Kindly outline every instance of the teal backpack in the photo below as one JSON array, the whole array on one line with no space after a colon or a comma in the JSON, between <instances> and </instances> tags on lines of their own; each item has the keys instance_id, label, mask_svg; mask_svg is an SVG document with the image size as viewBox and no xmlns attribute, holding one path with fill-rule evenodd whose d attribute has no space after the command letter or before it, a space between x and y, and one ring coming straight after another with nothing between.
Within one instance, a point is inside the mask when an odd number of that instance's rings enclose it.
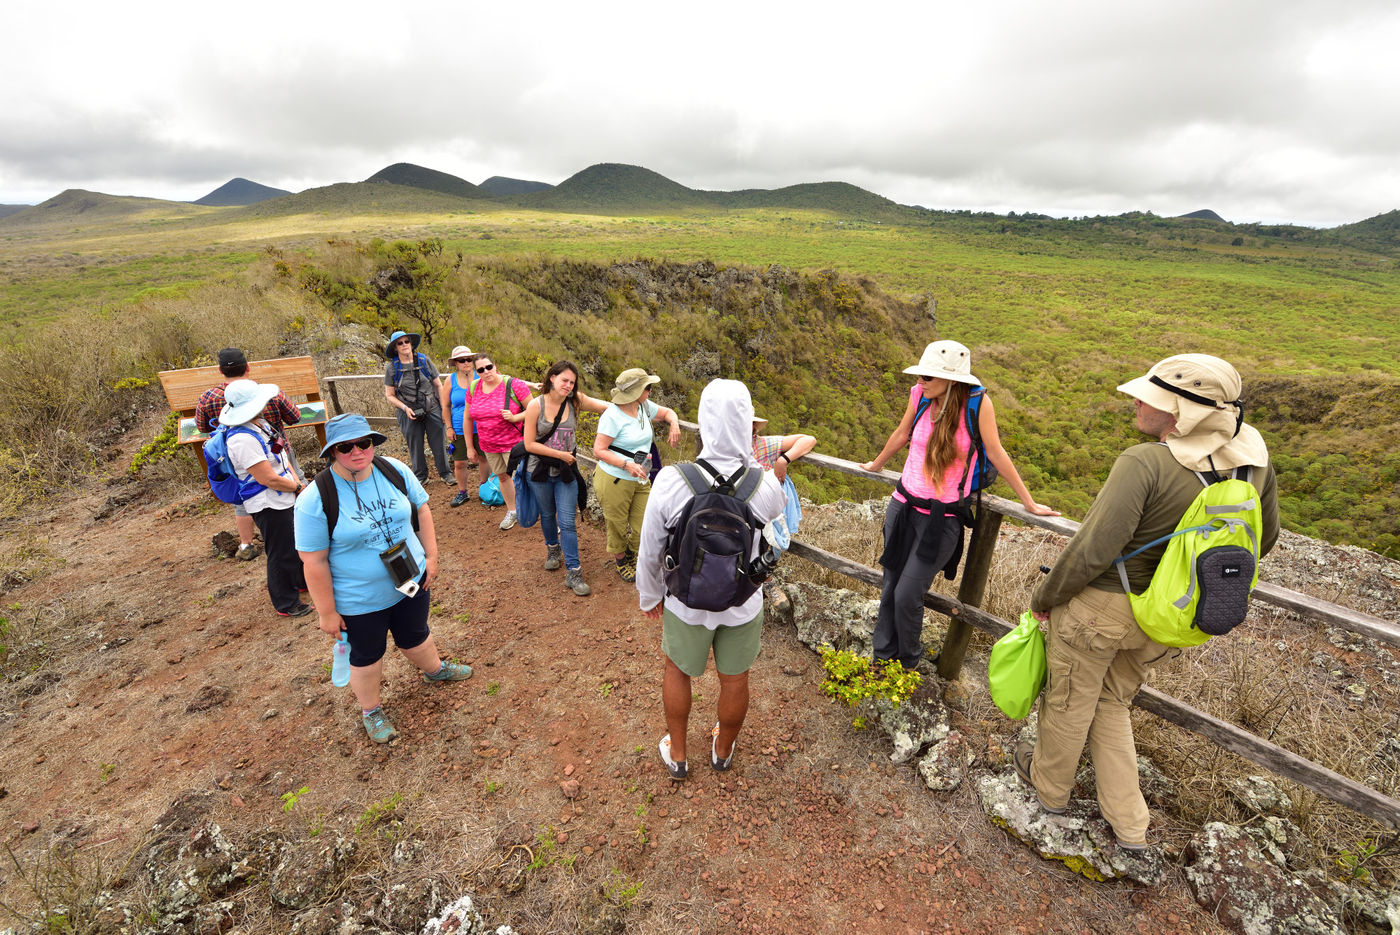
<instances>
[{"instance_id":1,"label":"teal backpack","mask_svg":"<svg viewBox=\"0 0 1400 935\"><path fill-rule=\"evenodd\" d=\"M1258 580L1259 541L1262 534L1262 513L1257 489L1250 482L1251 468L1236 469L1235 477L1213 482L1200 472L1195 472L1203 487L1181 518L1175 531L1115 560L1124 591L1128 594L1137 623L1150 638L1163 645L1178 647L1198 645L1241 624L1247 615L1249 597ZM1133 595L1123 562L1165 541L1169 543L1146 591Z\"/></svg>"}]
</instances>

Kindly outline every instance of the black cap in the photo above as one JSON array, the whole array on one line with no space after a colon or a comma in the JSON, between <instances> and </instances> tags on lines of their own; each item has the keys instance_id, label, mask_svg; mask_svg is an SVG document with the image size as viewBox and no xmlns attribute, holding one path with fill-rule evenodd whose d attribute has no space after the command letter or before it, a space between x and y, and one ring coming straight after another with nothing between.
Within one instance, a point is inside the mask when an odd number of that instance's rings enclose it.
<instances>
[{"instance_id":1,"label":"black cap","mask_svg":"<svg viewBox=\"0 0 1400 935\"><path fill-rule=\"evenodd\" d=\"M221 368L246 366L247 359L243 351L237 348L229 348L220 349L217 356L218 364Z\"/></svg>"}]
</instances>

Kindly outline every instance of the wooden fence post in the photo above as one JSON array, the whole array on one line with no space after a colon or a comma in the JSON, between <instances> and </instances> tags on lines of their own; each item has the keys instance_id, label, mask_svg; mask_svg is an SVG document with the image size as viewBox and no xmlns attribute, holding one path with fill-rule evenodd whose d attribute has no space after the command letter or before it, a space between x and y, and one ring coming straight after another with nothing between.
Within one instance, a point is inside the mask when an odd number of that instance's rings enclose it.
<instances>
[{"instance_id":1,"label":"wooden fence post","mask_svg":"<svg viewBox=\"0 0 1400 935\"><path fill-rule=\"evenodd\" d=\"M959 602L969 606L980 606L983 598L1002 519L1002 514L991 509L983 508L975 522L958 593ZM949 618L949 624L943 645L937 660L937 675L946 680L954 680L960 672L970 639L972 627L962 619L954 616Z\"/></svg>"},{"instance_id":2,"label":"wooden fence post","mask_svg":"<svg viewBox=\"0 0 1400 935\"><path fill-rule=\"evenodd\" d=\"M338 415L343 411L339 402L337 382L333 379L328 379L327 382L328 389L334 411L331 415Z\"/></svg>"}]
</instances>

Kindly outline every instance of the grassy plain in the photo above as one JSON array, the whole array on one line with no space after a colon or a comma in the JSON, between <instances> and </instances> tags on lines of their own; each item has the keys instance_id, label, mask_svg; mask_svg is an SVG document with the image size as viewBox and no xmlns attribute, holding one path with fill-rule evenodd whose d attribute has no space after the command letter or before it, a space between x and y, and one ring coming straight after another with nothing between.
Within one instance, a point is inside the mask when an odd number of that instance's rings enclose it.
<instances>
[{"instance_id":1,"label":"grassy plain","mask_svg":"<svg viewBox=\"0 0 1400 935\"><path fill-rule=\"evenodd\" d=\"M139 317L152 298L171 298L208 283L246 282L269 250L315 263L330 241L438 237L474 265L543 258L602 263L642 258L843 273L920 304L932 297L938 323L927 322L926 338L952 337L974 348L975 372L992 388L1009 448L1038 498L1081 516L1117 451L1134 440L1116 384L1173 351L1207 351L1230 359L1268 394L1250 397L1251 415L1300 483L1284 485L1293 528L1395 553L1400 544L1393 506L1400 505L1400 461L1381 438L1400 421L1395 404L1375 406L1400 379L1400 265L1393 254L1259 236L1233 239L1217 227L1144 221L1022 223L1016 220L933 213L877 222L800 209L700 210L652 217L555 214L390 191L381 201L361 199L338 211L335 190L303 197L298 213L278 214L263 208L174 210L165 218L153 207L89 220L80 215L26 224L22 217L0 220L0 320L11 335L29 334L35 322L61 322L119 308ZM825 447L859 460L870 457L902 405L902 394L893 391L865 411L858 431L825 432L799 400L762 400L806 421ZM886 360L841 361L867 373L871 387L903 382L898 370L918 358L918 340ZM1358 531L1349 527L1342 502L1318 509L1328 493L1354 487L1374 497L1378 512ZM1336 454L1356 479L1305 481L1303 471ZM473 308L461 308L450 341L473 338ZM1372 409L1370 425L1344 417L1352 404ZM1331 387L1338 375L1357 397L1350 402ZM817 348L828 361L841 358L841 347Z\"/></svg>"}]
</instances>

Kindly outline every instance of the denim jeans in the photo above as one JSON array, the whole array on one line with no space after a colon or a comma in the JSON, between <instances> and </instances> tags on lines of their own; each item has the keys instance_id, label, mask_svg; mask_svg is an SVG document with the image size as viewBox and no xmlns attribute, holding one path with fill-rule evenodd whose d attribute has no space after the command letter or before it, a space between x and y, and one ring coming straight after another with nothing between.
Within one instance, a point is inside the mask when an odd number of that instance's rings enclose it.
<instances>
[{"instance_id":1,"label":"denim jeans","mask_svg":"<svg viewBox=\"0 0 1400 935\"><path fill-rule=\"evenodd\" d=\"M580 565L576 527L576 516L578 497L577 485L571 476L555 477L541 483L530 479L529 483L539 506L541 528L547 546L561 545L566 569L578 569Z\"/></svg>"}]
</instances>

